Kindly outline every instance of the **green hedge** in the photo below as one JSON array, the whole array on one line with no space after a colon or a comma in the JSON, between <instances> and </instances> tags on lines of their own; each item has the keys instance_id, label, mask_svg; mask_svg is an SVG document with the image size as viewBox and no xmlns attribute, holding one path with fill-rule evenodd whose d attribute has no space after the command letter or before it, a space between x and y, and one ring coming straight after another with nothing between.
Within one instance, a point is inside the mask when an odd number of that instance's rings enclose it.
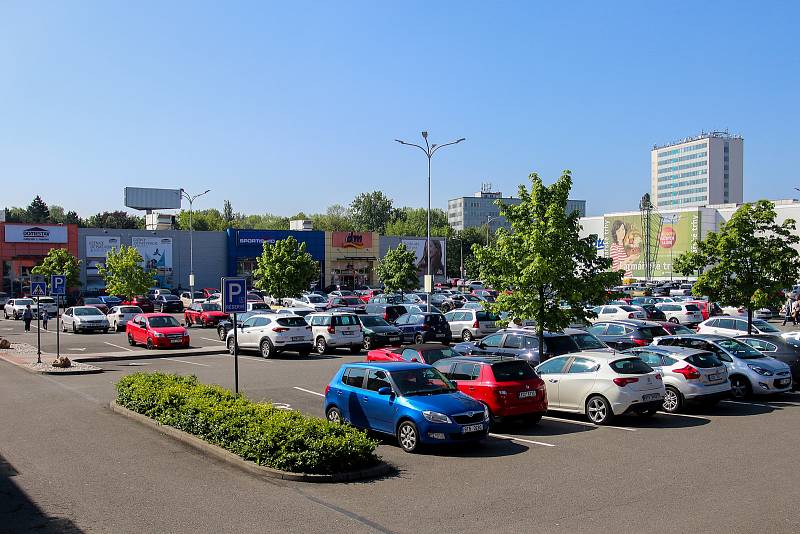
<instances>
[{"instance_id":1,"label":"green hedge","mask_svg":"<svg viewBox=\"0 0 800 534\"><path fill-rule=\"evenodd\" d=\"M291 472L315 474L329 474L355 470L373 466L379 461L374 451L378 443L363 432L347 425L333 424L322 419L306 416L294 411L274 409L272 405L252 402L219 386L199 384L196 377L159 373L137 373L123 378L116 384L118 404L131 410L199 437L260 465Z\"/></svg>"}]
</instances>

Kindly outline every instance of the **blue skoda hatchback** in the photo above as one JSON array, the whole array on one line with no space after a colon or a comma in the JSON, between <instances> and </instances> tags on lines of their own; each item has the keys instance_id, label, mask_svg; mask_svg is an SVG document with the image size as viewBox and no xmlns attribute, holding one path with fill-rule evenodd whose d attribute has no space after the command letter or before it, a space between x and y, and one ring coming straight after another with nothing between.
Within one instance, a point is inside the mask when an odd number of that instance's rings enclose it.
<instances>
[{"instance_id":1,"label":"blue skoda hatchback","mask_svg":"<svg viewBox=\"0 0 800 534\"><path fill-rule=\"evenodd\" d=\"M423 444L439 444L461 442L475 442L486 437L489 430L489 414L484 405L457 390L455 385L432 366L421 363L391 362L348 363L341 367L326 389L324 407L327 419L332 422L348 422L354 426L395 436L404 451L413 453Z\"/></svg>"}]
</instances>

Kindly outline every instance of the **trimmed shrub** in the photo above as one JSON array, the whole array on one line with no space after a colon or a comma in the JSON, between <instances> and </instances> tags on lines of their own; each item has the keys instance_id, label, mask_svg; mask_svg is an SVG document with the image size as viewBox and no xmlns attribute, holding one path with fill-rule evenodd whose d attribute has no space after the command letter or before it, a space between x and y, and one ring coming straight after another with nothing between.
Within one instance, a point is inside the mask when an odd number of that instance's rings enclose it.
<instances>
[{"instance_id":1,"label":"trimmed shrub","mask_svg":"<svg viewBox=\"0 0 800 534\"><path fill-rule=\"evenodd\" d=\"M161 373L136 373L122 378L117 383L117 403L126 408L201 438L260 465L291 472L314 474L330 474L361 469L375 465L379 461L374 451L378 443L363 432L347 425L334 424L322 419L305 416L297 412L275 409L272 405L253 402L219 386L199 384L195 376L183 376Z\"/></svg>"}]
</instances>

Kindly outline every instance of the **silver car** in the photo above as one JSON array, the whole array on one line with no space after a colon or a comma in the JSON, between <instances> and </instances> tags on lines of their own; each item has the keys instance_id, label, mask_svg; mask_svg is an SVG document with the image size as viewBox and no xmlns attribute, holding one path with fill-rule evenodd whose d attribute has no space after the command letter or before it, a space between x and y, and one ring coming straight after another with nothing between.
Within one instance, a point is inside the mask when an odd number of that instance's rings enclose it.
<instances>
[{"instance_id":1,"label":"silver car","mask_svg":"<svg viewBox=\"0 0 800 534\"><path fill-rule=\"evenodd\" d=\"M497 323L501 317L484 310L467 309L461 308L449 312L445 314L453 338L459 338L465 341L470 341L473 339L482 338L499 330Z\"/></svg>"},{"instance_id":2,"label":"silver car","mask_svg":"<svg viewBox=\"0 0 800 534\"><path fill-rule=\"evenodd\" d=\"M90 331L101 331L106 334L110 327L109 321L104 313L97 308L92 306L74 306L66 309L62 315L61 322L62 331L70 330L74 333Z\"/></svg>"}]
</instances>

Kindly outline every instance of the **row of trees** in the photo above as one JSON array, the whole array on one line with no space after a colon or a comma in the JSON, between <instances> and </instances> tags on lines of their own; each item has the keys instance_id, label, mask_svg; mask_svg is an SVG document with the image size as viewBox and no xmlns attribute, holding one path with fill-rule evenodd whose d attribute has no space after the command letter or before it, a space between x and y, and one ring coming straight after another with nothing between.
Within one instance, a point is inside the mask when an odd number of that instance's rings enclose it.
<instances>
[{"instance_id":1,"label":"row of trees","mask_svg":"<svg viewBox=\"0 0 800 534\"><path fill-rule=\"evenodd\" d=\"M18 207L6 208L6 221L11 222L37 224L76 224L81 227L92 228L139 229L144 228L144 217L135 216L123 211L102 212L83 219L74 211L65 211L63 207L56 205L49 206L37 195L28 207L22 208Z\"/></svg>"}]
</instances>

